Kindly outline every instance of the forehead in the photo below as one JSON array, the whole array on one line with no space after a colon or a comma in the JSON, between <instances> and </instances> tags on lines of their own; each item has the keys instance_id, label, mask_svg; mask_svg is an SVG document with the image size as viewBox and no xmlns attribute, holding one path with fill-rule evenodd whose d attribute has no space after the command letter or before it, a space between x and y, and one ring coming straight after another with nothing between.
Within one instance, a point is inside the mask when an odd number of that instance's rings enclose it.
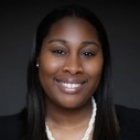
<instances>
[{"instance_id":1,"label":"forehead","mask_svg":"<svg viewBox=\"0 0 140 140\"><path fill-rule=\"evenodd\" d=\"M97 32L95 28L92 24L85 20L77 17L66 17L56 22L51 26L50 31L47 38L53 36L59 36L61 35L66 37L75 36L81 36L79 35L83 36L83 35L87 37L88 38L97 38L98 40Z\"/></svg>"}]
</instances>

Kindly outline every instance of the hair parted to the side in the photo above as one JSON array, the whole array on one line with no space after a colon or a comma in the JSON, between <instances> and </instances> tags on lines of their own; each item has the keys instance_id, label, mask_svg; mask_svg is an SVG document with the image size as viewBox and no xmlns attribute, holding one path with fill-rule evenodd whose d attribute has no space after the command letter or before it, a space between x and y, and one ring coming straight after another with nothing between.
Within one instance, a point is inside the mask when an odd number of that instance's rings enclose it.
<instances>
[{"instance_id":1,"label":"hair parted to the side","mask_svg":"<svg viewBox=\"0 0 140 140\"><path fill-rule=\"evenodd\" d=\"M97 31L98 36L102 47L104 63L103 68L102 76L100 82L96 91L94 94L95 99L97 103L97 112L95 124L95 128L94 132L93 137L94 140L119 140L119 128L114 106L112 99L111 80L111 63L109 45L107 37L106 32L101 22L94 13L83 7L75 5L69 5L71 6L66 6L56 9L47 15L42 21L39 25L36 34L35 46L33 48L30 61L29 62L28 68L27 83L28 88L27 99L28 121L27 138L25 139L32 140L47 140L47 138L45 130L45 118L46 114L45 109L45 104L43 90L40 83L38 75L38 69L36 66L38 56L39 56L43 40L48 34L50 30L52 25L63 18L67 17L71 17L75 16L75 17L83 19L87 21L92 25L94 26Z\"/></svg>"}]
</instances>

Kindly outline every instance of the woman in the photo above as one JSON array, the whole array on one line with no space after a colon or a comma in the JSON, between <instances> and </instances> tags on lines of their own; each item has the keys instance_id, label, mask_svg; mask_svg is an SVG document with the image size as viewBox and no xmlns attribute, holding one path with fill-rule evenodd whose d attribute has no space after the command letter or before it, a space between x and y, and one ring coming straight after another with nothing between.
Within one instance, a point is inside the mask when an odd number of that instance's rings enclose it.
<instances>
[{"instance_id":1,"label":"woman","mask_svg":"<svg viewBox=\"0 0 140 140\"><path fill-rule=\"evenodd\" d=\"M28 135L29 139L38 140L44 140L48 138L54 140L75 140L79 139L86 140L98 139L115 140L119 140L119 126L111 95L111 82L110 57L109 46L106 34L101 22L99 20L93 13L86 9L78 6L68 6L57 9L50 13L39 25L36 36L36 45L33 50L31 60L28 69L28 104ZM90 117L93 120L90 122ZM93 100L93 103L90 101Z\"/></svg>"},{"instance_id":2,"label":"woman","mask_svg":"<svg viewBox=\"0 0 140 140\"><path fill-rule=\"evenodd\" d=\"M139 140L140 136L139 132L140 128L140 114L137 110L132 110L119 106L115 107L112 100L111 79L111 67L109 45L106 33L100 20L90 11L82 7L73 5L59 8L47 15L39 25L37 30L35 46L32 51L32 55L28 67L28 78L27 85L28 83L27 106L27 125L25 126L21 120L18 114L14 120L18 119L14 123L17 127L17 131L16 136L20 137L24 131L25 140L105 140L132 140L130 139Z\"/></svg>"}]
</instances>

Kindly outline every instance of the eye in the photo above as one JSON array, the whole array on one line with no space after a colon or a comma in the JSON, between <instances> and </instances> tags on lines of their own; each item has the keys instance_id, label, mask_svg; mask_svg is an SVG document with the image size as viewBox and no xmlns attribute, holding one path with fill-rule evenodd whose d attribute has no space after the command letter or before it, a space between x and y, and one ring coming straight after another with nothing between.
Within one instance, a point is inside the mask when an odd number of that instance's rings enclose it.
<instances>
[{"instance_id":1,"label":"eye","mask_svg":"<svg viewBox=\"0 0 140 140\"><path fill-rule=\"evenodd\" d=\"M60 49L55 49L57 50L52 50L52 54L53 53L57 55L66 55L66 52L64 50Z\"/></svg>"},{"instance_id":2,"label":"eye","mask_svg":"<svg viewBox=\"0 0 140 140\"><path fill-rule=\"evenodd\" d=\"M82 54L86 57L90 57L95 56L95 53L91 52L85 52Z\"/></svg>"}]
</instances>

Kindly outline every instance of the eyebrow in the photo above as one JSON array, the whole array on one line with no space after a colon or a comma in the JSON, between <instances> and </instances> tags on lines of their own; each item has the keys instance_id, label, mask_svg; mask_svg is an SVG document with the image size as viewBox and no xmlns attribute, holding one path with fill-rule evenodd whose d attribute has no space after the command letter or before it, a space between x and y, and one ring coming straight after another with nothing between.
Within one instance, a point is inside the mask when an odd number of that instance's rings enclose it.
<instances>
[{"instance_id":1,"label":"eyebrow","mask_svg":"<svg viewBox=\"0 0 140 140\"><path fill-rule=\"evenodd\" d=\"M67 44L68 42L66 40L57 38L56 39L52 39L49 41L48 42L48 43L59 42L64 43L62 44ZM85 45L87 46L90 45L95 45L100 48L100 45L97 43L93 41L85 41L80 44Z\"/></svg>"},{"instance_id":2,"label":"eyebrow","mask_svg":"<svg viewBox=\"0 0 140 140\"><path fill-rule=\"evenodd\" d=\"M85 41L81 43L84 45L95 45L100 48L100 45L97 43L93 41Z\"/></svg>"},{"instance_id":3,"label":"eyebrow","mask_svg":"<svg viewBox=\"0 0 140 140\"><path fill-rule=\"evenodd\" d=\"M65 40L61 39L57 38L59 39L52 39L49 41L47 42L49 43L58 42L62 42L60 43L66 44L68 42Z\"/></svg>"}]
</instances>

